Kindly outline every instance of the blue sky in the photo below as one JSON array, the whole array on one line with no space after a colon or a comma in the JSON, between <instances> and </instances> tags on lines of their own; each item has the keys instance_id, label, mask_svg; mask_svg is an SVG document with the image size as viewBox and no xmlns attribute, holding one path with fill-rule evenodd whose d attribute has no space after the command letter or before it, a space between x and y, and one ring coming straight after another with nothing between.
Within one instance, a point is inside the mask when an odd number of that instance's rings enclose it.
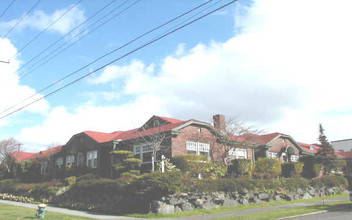
<instances>
[{"instance_id":1,"label":"blue sky","mask_svg":"<svg viewBox=\"0 0 352 220\"><path fill-rule=\"evenodd\" d=\"M323 123L330 140L350 138L350 130L352 105L348 102L348 95L352 92L349 84L351 69L350 60L352 48L350 24L351 16L347 9L352 5L348 0L340 0L337 5L327 1L254 0L250 1L239 0L235 3L101 70L71 86L19 112L0 120L0 139L14 137L24 143L24 149L33 151L45 148L52 143L65 144L73 134L86 130L108 132L133 128L140 125L153 115L161 115L186 120L191 118L211 122L212 115L220 113L239 120L269 132L280 132L288 134L300 141L316 143L318 123ZM20 49L42 31L52 22L74 5L76 1L54 1L42 0L32 12L4 39L0 40L0 60L10 60L10 64L0 63L0 110L4 110L59 79L153 28L205 2L200 0L164 1L131 1L94 1L83 0L23 50ZM93 64L50 90L42 92L39 97L123 55L198 14L194 13L164 28ZM16 1L0 19L0 36L4 36L10 29L38 0ZM41 52L62 37L60 42L55 45L65 47L86 34L87 36L45 64L33 70L35 63L56 47ZM94 31L99 19L114 9L113 15L123 11L109 22ZM210 1L203 13L230 1ZM109 6L75 30L70 33L72 29L87 19L110 2ZM0 14L11 1L4 0L0 7ZM37 60L30 61L37 56Z\"/></svg>"}]
</instances>

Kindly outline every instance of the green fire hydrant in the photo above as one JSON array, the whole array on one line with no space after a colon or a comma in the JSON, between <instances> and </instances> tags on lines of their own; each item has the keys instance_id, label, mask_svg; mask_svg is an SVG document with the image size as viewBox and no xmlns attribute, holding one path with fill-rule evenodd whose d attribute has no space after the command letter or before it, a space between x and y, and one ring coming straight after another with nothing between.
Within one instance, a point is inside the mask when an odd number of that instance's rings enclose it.
<instances>
[{"instance_id":1,"label":"green fire hydrant","mask_svg":"<svg viewBox=\"0 0 352 220\"><path fill-rule=\"evenodd\" d=\"M41 218L44 219L45 217L45 210L46 206L45 204L41 204L39 205L38 206L38 207L36 215L37 218Z\"/></svg>"}]
</instances>

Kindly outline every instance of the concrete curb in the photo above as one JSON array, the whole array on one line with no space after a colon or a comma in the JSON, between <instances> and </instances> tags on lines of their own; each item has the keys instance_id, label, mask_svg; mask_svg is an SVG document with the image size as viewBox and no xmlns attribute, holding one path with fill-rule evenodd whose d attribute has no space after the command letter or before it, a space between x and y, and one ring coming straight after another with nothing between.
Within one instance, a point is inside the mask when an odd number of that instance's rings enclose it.
<instances>
[{"instance_id":1,"label":"concrete curb","mask_svg":"<svg viewBox=\"0 0 352 220\"><path fill-rule=\"evenodd\" d=\"M326 210L322 210L324 211L319 211L315 212L302 214L291 216L279 218L276 220L280 220L287 219L296 218L300 217L313 215L318 214L324 213L328 211Z\"/></svg>"}]
</instances>

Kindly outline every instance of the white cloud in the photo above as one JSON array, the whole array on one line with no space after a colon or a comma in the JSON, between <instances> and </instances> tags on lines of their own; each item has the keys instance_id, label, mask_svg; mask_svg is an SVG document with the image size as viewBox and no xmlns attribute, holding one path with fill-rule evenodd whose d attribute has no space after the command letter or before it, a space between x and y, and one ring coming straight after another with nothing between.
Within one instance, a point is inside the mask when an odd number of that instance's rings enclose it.
<instances>
[{"instance_id":1,"label":"white cloud","mask_svg":"<svg viewBox=\"0 0 352 220\"><path fill-rule=\"evenodd\" d=\"M56 20L72 6L67 7L67 8L54 11L52 14L48 14L42 11L38 10L32 14L28 16L17 26L16 30L21 30L27 27L36 28L34 29L43 30ZM75 7L53 25L49 30L55 32L59 33L63 35L67 33L86 19L83 10L78 7ZM10 28L17 23L17 20L10 20L12 21L0 22L0 30L6 31Z\"/></svg>"},{"instance_id":2,"label":"white cloud","mask_svg":"<svg viewBox=\"0 0 352 220\"><path fill-rule=\"evenodd\" d=\"M13 106L31 95L35 94L36 90L28 86L22 85L19 82L18 76L16 72L19 66L20 61L15 58L8 61L11 63L0 63L0 104L1 102L0 113L1 111L0 117L4 116L14 110L29 103L35 99L42 97L40 94L30 99L11 109L9 107ZM0 60L5 60L12 55L16 53L16 49L15 48L8 39L3 39L0 43ZM43 114L49 109L49 104L44 100L42 100L26 108L27 111L34 112L38 112ZM5 119L0 119L0 124L4 125L6 121ZM8 109L8 111L2 112Z\"/></svg>"},{"instance_id":3,"label":"white cloud","mask_svg":"<svg viewBox=\"0 0 352 220\"><path fill-rule=\"evenodd\" d=\"M159 101L153 97L148 97L146 96L123 106L115 106L109 107L86 105L79 107L76 111L71 113L63 106L54 108L47 117L45 122L41 125L22 129L20 133L16 138L25 144L26 150L31 149L27 146L39 146L43 147L51 143L57 143L64 144L75 134L86 130L90 130L104 132L112 132L118 130L126 130L134 128L141 125L154 114L159 113L163 115L168 113L159 109L160 104ZM147 109L145 107L147 106L151 106Z\"/></svg>"},{"instance_id":4,"label":"white cloud","mask_svg":"<svg viewBox=\"0 0 352 220\"><path fill-rule=\"evenodd\" d=\"M42 137L48 135L47 141L55 141L69 138L72 134L89 129L107 131L132 128L155 113L183 119L193 118L209 121L212 115L218 113L238 117L270 132L278 131L291 135L299 141L316 142L318 123L324 123L329 139L349 138L352 121L352 105L348 100L352 90L350 85L352 68L350 60L352 48L352 30L349 23L352 19L352 15L349 11L352 2L345 0L336 2L316 0L307 1L269 0L256 0L248 8L241 8L240 22L236 22L236 36L224 42L201 43L187 52L181 44L175 53L165 58L161 63L148 65L136 60L125 66L113 66L106 68L101 75L89 80L90 84L104 84L111 83L112 87L119 85L118 97L128 96L135 97L133 101L113 107L83 106L73 113L62 112L57 120L50 116L43 125L22 130L21 137L30 141L40 141ZM62 132L66 137L54 136ZM136 124L132 125L131 118L135 119ZM47 135L38 136L43 132ZM49 114L54 115L55 111ZM65 120L70 126L66 125Z\"/></svg>"}]
</instances>

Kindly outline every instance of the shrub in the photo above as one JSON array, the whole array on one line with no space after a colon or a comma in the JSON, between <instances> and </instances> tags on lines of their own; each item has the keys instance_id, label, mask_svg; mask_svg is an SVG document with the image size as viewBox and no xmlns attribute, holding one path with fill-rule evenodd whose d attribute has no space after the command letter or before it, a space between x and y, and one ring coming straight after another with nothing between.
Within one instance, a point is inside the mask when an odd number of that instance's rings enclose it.
<instances>
[{"instance_id":1,"label":"shrub","mask_svg":"<svg viewBox=\"0 0 352 220\"><path fill-rule=\"evenodd\" d=\"M172 163L176 165L177 168L184 172L187 172L188 175L192 177L198 177L199 174L203 173L208 169L209 169L211 165L210 164L207 160L207 156L203 155L187 154L183 154L185 155L178 155L172 158Z\"/></svg>"},{"instance_id":2,"label":"shrub","mask_svg":"<svg viewBox=\"0 0 352 220\"><path fill-rule=\"evenodd\" d=\"M181 172L176 171L172 172L161 173L157 172L145 174L133 183L131 185L129 190L136 192L141 193L147 196L147 198L159 198L162 196L180 192L185 188L182 181L182 176Z\"/></svg>"},{"instance_id":3,"label":"shrub","mask_svg":"<svg viewBox=\"0 0 352 220\"><path fill-rule=\"evenodd\" d=\"M287 178L292 177L294 176L295 172L295 167L293 163L289 162L290 163L284 163L281 165L282 175L282 176Z\"/></svg>"},{"instance_id":4,"label":"shrub","mask_svg":"<svg viewBox=\"0 0 352 220\"><path fill-rule=\"evenodd\" d=\"M310 187L309 181L307 179L301 178L281 178L280 181L281 187L289 191L296 191L298 189L306 189Z\"/></svg>"},{"instance_id":5,"label":"shrub","mask_svg":"<svg viewBox=\"0 0 352 220\"><path fill-rule=\"evenodd\" d=\"M227 169L227 175L230 177L237 177L245 175L249 175L250 176L252 168L252 164L250 160L244 159L235 159L230 161L230 164Z\"/></svg>"},{"instance_id":6,"label":"shrub","mask_svg":"<svg viewBox=\"0 0 352 220\"><path fill-rule=\"evenodd\" d=\"M252 174L256 177L263 178L271 178L276 177L281 174L281 165L279 160L278 159L266 158L259 158L254 167L254 174Z\"/></svg>"},{"instance_id":7,"label":"shrub","mask_svg":"<svg viewBox=\"0 0 352 220\"><path fill-rule=\"evenodd\" d=\"M311 186L319 188L325 187L326 188L336 187L348 189L348 181L345 177L333 175L326 175L328 176L324 176L321 178L316 178L311 180L310 182Z\"/></svg>"},{"instance_id":8,"label":"shrub","mask_svg":"<svg viewBox=\"0 0 352 220\"><path fill-rule=\"evenodd\" d=\"M124 160L124 163L127 170L139 170L142 163L143 162L139 159L135 158L128 158Z\"/></svg>"},{"instance_id":9,"label":"shrub","mask_svg":"<svg viewBox=\"0 0 352 220\"><path fill-rule=\"evenodd\" d=\"M301 158L301 159L304 163L304 164L302 172L302 176L309 179L318 177L320 173L321 167L322 167L321 164L318 163L316 158L313 156L306 156Z\"/></svg>"},{"instance_id":10,"label":"shrub","mask_svg":"<svg viewBox=\"0 0 352 220\"><path fill-rule=\"evenodd\" d=\"M140 169L142 162L140 159L134 158L133 157L133 152L129 151L120 150L118 151L113 151L109 153L112 155L112 166L114 169L113 176L116 177L120 177L121 174L132 170L140 170Z\"/></svg>"},{"instance_id":11,"label":"shrub","mask_svg":"<svg viewBox=\"0 0 352 220\"><path fill-rule=\"evenodd\" d=\"M169 158L166 158L164 161L164 166L165 172L180 171L177 167L176 169L176 165L173 164ZM159 162L158 164L157 162L156 169L156 170L160 172L162 171L161 162Z\"/></svg>"}]
</instances>

